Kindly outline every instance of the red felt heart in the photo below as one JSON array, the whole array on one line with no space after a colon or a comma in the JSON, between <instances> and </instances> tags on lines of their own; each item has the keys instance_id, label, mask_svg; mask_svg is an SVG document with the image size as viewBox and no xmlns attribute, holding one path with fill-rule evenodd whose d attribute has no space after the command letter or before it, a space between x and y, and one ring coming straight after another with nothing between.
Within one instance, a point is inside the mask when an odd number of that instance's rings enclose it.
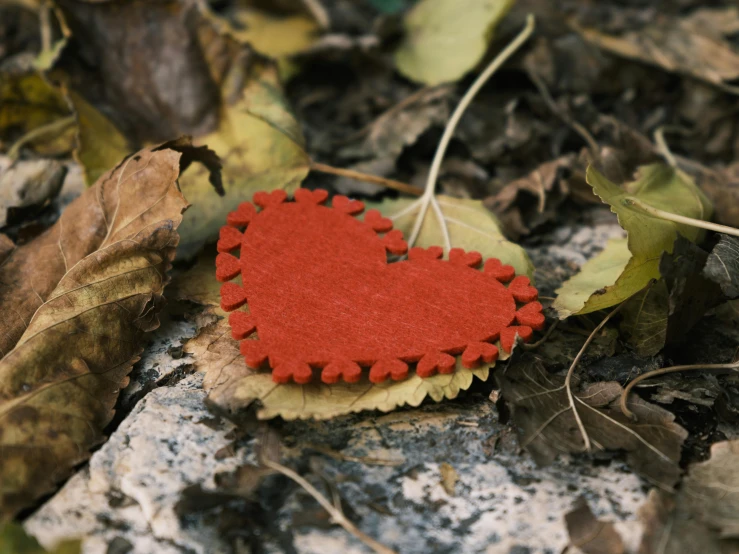
<instances>
[{"instance_id":1,"label":"red felt heart","mask_svg":"<svg viewBox=\"0 0 739 554\"><path fill-rule=\"evenodd\" d=\"M513 279L513 268L490 258L482 271L475 268L483 262L479 253L452 249L449 260L442 260L442 248L412 248L407 261L388 263L386 253L403 254L408 249L400 231L391 230L391 221L370 210L363 221L353 217L364 209L363 203L336 195L330 208L321 205L327 198L325 191L297 190L294 202L287 202L283 191L255 194L254 202L263 208L260 212L245 202L227 218L231 226L224 227L218 244L217 277L222 281L234 279L240 272L242 284L227 283L222 286L222 307L229 312L248 302L249 313L234 312L228 320L249 366L257 367L268 360L275 382L310 382L314 368L323 368L321 376L325 383L355 382L361 379L361 367L370 367L369 378L373 383L406 378L409 363L417 363L416 372L423 377L454 371L456 355L462 355L462 362L467 368L496 360L499 352L493 342L500 339L502 348L510 352L517 335L526 340L545 323L535 289L524 276L515 277L507 288L503 283ZM229 253L240 247L239 259ZM247 339L256 329L258 340ZM248 227L242 234L235 226Z\"/></svg>"}]
</instances>

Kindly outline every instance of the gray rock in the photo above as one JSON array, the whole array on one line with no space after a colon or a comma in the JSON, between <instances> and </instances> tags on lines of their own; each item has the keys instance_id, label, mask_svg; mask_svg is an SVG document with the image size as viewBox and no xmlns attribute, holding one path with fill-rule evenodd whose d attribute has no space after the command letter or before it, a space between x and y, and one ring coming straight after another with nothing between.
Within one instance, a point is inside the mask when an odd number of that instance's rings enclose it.
<instances>
[{"instance_id":1,"label":"gray rock","mask_svg":"<svg viewBox=\"0 0 739 554\"><path fill-rule=\"evenodd\" d=\"M25 528L48 547L65 537L85 537L84 550L86 554L105 553L109 543L123 539L129 542L136 553L217 552L209 546L215 541L214 530L198 526L183 528L173 510L182 489L196 481L212 487L214 472L235 468L235 459L219 461L212 454L229 442L224 436L233 426L225 423L218 431L205 424L214 420L203 404L205 394L200 387L202 375L193 375L170 387L157 388L141 401L100 450L93 455L88 466L73 476L60 491L25 522Z\"/></svg>"}]
</instances>

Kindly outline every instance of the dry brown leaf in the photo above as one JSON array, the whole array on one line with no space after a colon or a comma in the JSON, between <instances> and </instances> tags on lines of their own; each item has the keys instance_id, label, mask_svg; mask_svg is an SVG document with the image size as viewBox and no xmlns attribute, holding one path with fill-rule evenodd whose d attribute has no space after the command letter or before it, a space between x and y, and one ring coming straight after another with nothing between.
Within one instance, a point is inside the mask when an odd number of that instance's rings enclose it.
<instances>
[{"instance_id":1,"label":"dry brown leaf","mask_svg":"<svg viewBox=\"0 0 739 554\"><path fill-rule=\"evenodd\" d=\"M709 255L704 268L702 275L719 284L723 292L728 298L733 299L739 297L739 239L726 235L720 235L720 241L713 249Z\"/></svg>"},{"instance_id":2,"label":"dry brown leaf","mask_svg":"<svg viewBox=\"0 0 739 554\"><path fill-rule=\"evenodd\" d=\"M152 4L142 11L136 2L82 2L75 0L59 1L73 35L53 69L53 74L65 85L79 120L79 147L76 153L90 181L135 148L185 133L193 136L195 144L206 144L222 157L224 198L213 194L206 170L187 171L180 182L184 194L193 205L180 228L181 240L177 256L190 257L217 235L229 211L256 191L296 187L307 175L309 162L299 127L284 96L275 65L231 37L223 35L200 12L196 3L185 0L165 0ZM113 34L108 30L125 27L131 32Z\"/></svg>"},{"instance_id":3,"label":"dry brown leaf","mask_svg":"<svg viewBox=\"0 0 739 554\"><path fill-rule=\"evenodd\" d=\"M179 163L186 165L193 160L204 160L213 167L212 153L204 148L193 148L185 139L163 144L162 149L170 148L183 153L180 162L166 161L162 155L156 155L157 148L147 149L126 160L116 169L66 208L57 223L36 239L15 249L0 267L0 356L7 355L26 329L34 312L46 301L65 273L87 255L121 240L132 236L152 223L166 218L163 214L171 213L173 205L179 205L181 195L166 188L149 184L168 167L175 167L179 173ZM132 168L138 168L142 171L138 176L131 173ZM122 174L132 177L128 181L118 180Z\"/></svg>"},{"instance_id":4,"label":"dry brown leaf","mask_svg":"<svg viewBox=\"0 0 739 554\"><path fill-rule=\"evenodd\" d=\"M561 178L564 170L572 168L576 158L572 155L566 155L542 164L528 174L507 184L494 195L484 200L484 204L498 216L507 235L512 241L531 233L533 229L555 218L557 208L567 196L569 192L566 181Z\"/></svg>"},{"instance_id":5,"label":"dry brown leaf","mask_svg":"<svg viewBox=\"0 0 739 554\"><path fill-rule=\"evenodd\" d=\"M57 223L42 236L14 251L2 268L4 288L2 296L3 313L16 316L3 320L5 355L0 364L0 520L9 518L54 487L78 463L88 457L90 448L102 440L102 431L112 417L114 404L131 368L142 350L141 335L159 326L157 314L163 303L162 293L178 239L177 229L187 204L176 182L182 168L198 150L181 141L141 151L102 177L100 181L69 206ZM22 333L16 345L13 337Z\"/></svg>"},{"instance_id":6,"label":"dry brown leaf","mask_svg":"<svg viewBox=\"0 0 739 554\"><path fill-rule=\"evenodd\" d=\"M585 39L602 48L617 55L658 66L667 71L687 75L727 89L739 90L725 84L739 78L739 52L723 35L731 32L731 27L723 27L710 24L716 18L704 10L682 19L662 17L652 24L640 30L628 32L618 37L604 34L594 29L582 29L581 33ZM727 8L715 14L725 21L739 19L739 11L735 8Z\"/></svg>"},{"instance_id":7,"label":"dry brown leaf","mask_svg":"<svg viewBox=\"0 0 739 554\"><path fill-rule=\"evenodd\" d=\"M718 531L721 538L739 539L739 440L714 443L711 447L711 456L709 460L691 466L684 481L681 494L695 517L708 527Z\"/></svg>"},{"instance_id":8,"label":"dry brown leaf","mask_svg":"<svg viewBox=\"0 0 739 554\"><path fill-rule=\"evenodd\" d=\"M585 554L624 554L625 548L622 538L615 528L614 523L601 521L597 519L590 509L585 499L580 497L571 511L565 515L565 521L570 539L570 545L575 547Z\"/></svg>"},{"instance_id":9,"label":"dry brown leaf","mask_svg":"<svg viewBox=\"0 0 739 554\"><path fill-rule=\"evenodd\" d=\"M450 496L454 496L456 492L456 484L459 478L457 472L451 464L445 462L440 465L441 479L441 483L446 493Z\"/></svg>"},{"instance_id":10,"label":"dry brown leaf","mask_svg":"<svg viewBox=\"0 0 739 554\"><path fill-rule=\"evenodd\" d=\"M649 498L639 511L645 530L639 552L643 554L673 553L678 554L726 554L739 552L739 481L739 440L714 443L711 448L711 458L707 461L692 465L680 491L673 495L654 490L650 492Z\"/></svg>"},{"instance_id":11,"label":"dry brown leaf","mask_svg":"<svg viewBox=\"0 0 739 554\"><path fill-rule=\"evenodd\" d=\"M739 160L727 166L718 170L704 168L697 177L697 183L712 202L715 208L716 219L719 223L739 228Z\"/></svg>"},{"instance_id":12,"label":"dry brown leaf","mask_svg":"<svg viewBox=\"0 0 739 554\"><path fill-rule=\"evenodd\" d=\"M581 386L573 383L574 403L591 443L591 451L625 451L627 461L637 473L667 489L672 487L680 474L679 463L682 444L688 432L675 422L673 414L634 395L630 397L629 406L639 419L635 423L621 413L619 405L622 388L617 382L600 382ZM551 463L560 453L586 453L584 438L579 429L565 389L563 376L548 373L540 359L530 354L526 354L511 364L504 371L496 373L503 398L510 407L521 445L541 464Z\"/></svg>"}]
</instances>

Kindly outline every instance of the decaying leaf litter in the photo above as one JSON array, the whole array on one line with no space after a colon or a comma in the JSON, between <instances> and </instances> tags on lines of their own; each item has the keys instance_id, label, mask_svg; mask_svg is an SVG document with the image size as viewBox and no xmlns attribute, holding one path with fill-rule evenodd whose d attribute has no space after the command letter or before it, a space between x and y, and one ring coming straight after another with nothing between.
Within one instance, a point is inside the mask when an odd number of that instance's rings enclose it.
<instances>
[{"instance_id":1,"label":"decaying leaf litter","mask_svg":"<svg viewBox=\"0 0 739 554\"><path fill-rule=\"evenodd\" d=\"M570 475L588 475L594 460L641 475L641 495L654 486L640 511L642 538L622 537L607 520L635 518L635 510L621 512L599 505L597 487L581 489L596 508L595 517L572 497L553 516L556 533L514 532L489 547L559 549L569 543L586 552L729 551L735 547L737 514L730 498L711 496L733 487L736 452L737 244L730 228L701 228L701 220L736 227L738 124L736 108L739 12L727 2L708 8L690 0L658 9L610 3L478 2L284 2L278 8L236 1L199 5L173 0L156 5L144 16L135 3L60 1L51 8L33 3L0 5L0 162L4 225L2 243L3 358L0 362L1 517L17 518L50 550L58 538L90 534L101 548L133 544L106 524L61 535L32 509L53 510L57 497L41 500L127 418L120 412L108 428L119 387L147 380L144 364L134 365L162 309L196 329L171 354L186 360L183 382L202 373L213 420L234 419L230 445L210 454L239 467L216 478L200 474L170 510L174 528L209 519L223 546L312 551L300 529L339 525L374 550L477 549L480 534L431 515L444 509L429 496L416 508L437 524L428 529L404 513L408 497L371 493L373 466L390 467L382 482L392 490L419 472L437 471L441 494L474 503L468 489L482 462L526 465L530 457ZM362 197L411 236L418 221L417 245L455 245L500 258L535 278L555 329L491 367L383 385L279 385L244 366L219 306L212 240L230 210L258 189L293 189L304 183ZM537 28L520 51L503 65L466 108L442 156L435 155L451 113L490 61L521 31L530 12ZM122 175L144 164L134 181L150 194L105 194L105 176L70 205L69 198L104 174ZM625 385L640 375L669 366L688 366L640 381L628 398L620 398ZM253 515L286 511L293 523L286 532ZM382 536L382 525L401 530L427 529L411 541ZM164 373L140 399L179 384ZM160 182L174 200L146 209ZM481 431L458 443L445 440L470 424ZM457 539L435 535L437 526L465 529ZM23 541L16 527L4 527L0 540ZM116 238L115 220L126 213L143 215L128 221ZM162 291L179 236L172 284ZM430 182L438 196L413 200ZM357 439L379 431L391 443ZM184 140L153 146L189 133L196 147ZM148 159L167 159L165 174ZM48 452L42 458L23 444Z\"/></svg>"}]
</instances>

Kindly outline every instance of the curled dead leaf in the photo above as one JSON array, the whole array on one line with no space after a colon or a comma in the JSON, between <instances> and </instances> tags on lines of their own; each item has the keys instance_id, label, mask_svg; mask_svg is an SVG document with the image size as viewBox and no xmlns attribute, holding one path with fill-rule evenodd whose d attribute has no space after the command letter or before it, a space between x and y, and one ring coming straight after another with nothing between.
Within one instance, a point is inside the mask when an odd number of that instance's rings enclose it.
<instances>
[{"instance_id":1,"label":"curled dead leaf","mask_svg":"<svg viewBox=\"0 0 739 554\"><path fill-rule=\"evenodd\" d=\"M627 463L642 476L666 489L671 489L681 473L678 465L682 445L688 432L675 422L673 414L634 395L630 397L629 406L639 419L634 423L621 412L619 405L622 388L617 382L599 382L573 386L573 403L590 441L592 452L625 451ZM552 462L560 453L586 453L586 445L564 385L564 377L549 373L539 358L530 354L526 354L508 365L505 371L496 373L502 396L511 409L521 446L529 452L538 463L545 464Z\"/></svg>"},{"instance_id":2,"label":"curled dead leaf","mask_svg":"<svg viewBox=\"0 0 739 554\"><path fill-rule=\"evenodd\" d=\"M720 285L723 292L730 300L739 296L739 239L726 235L721 235L719 242L710 253L707 259L706 264L703 270L703 275Z\"/></svg>"},{"instance_id":3,"label":"curled dead leaf","mask_svg":"<svg viewBox=\"0 0 739 554\"><path fill-rule=\"evenodd\" d=\"M585 554L622 554L626 551L623 540L612 522L601 521L597 519L590 509L585 498L580 497L576 502L572 510L565 515L565 521L570 539L571 546L575 547Z\"/></svg>"},{"instance_id":4,"label":"curled dead leaf","mask_svg":"<svg viewBox=\"0 0 739 554\"><path fill-rule=\"evenodd\" d=\"M681 18L660 17L653 23L642 29L628 32L618 37L605 34L593 29L580 29L582 36L588 41L614 54L658 66L667 71L687 75L735 92L738 90L725 84L739 78L739 52L725 36L732 34L739 19L739 11L736 7L717 10L698 10L689 16Z\"/></svg>"},{"instance_id":5,"label":"curled dead leaf","mask_svg":"<svg viewBox=\"0 0 739 554\"><path fill-rule=\"evenodd\" d=\"M192 147L187 139L180 139L154 148L149 148L129 158L67 207L56 224L36 239L13 250L0 269L0 356L6 355L22 335L35 311L46 301L65 273L90 253L106 248L112 244L135 236L138 232L154 222L170 218L173 208L181 204L181 192L165 185L170 181L176 181L181 165L187 166L194 160L204 160L217 175L218 168L211 151L201 147ZM169 158L156 153L174 149ZM130 173L135 167L140 174ZM119 179L124 174L127 178Z\"/></svg>"},{"instance_id":6,"label":"curled dead leaf","mask_svg":"<svg viewBox=\"0 0 739 554\"><path fill-rule=\"evenodd\" d=\"M739 551L739 469L739 440L714 443L711 448L711 458L705 462L697 463L689 467L688 474L680 491L674 495L652 489L647 501L639 510L645 529L639 551L640 554L654 554L666 552L678 554L692 554L698 552L709 554L722 554Z\"/></svg>"},{"instance_id":7,"label":"curled dead leaf","mask_svg":"<svg viewBox=\"0 0 739 554\"><path fill-rule=\"evenodd\" d=\"M214 195L207 181L208 170L197 168L186 173L179 184L192 205L180 229L181 241L177 256L188 257L216 236L229 210L256 191L295 187L307 175L309 162L299 127L285 99L275 65L235 39L219 32L195 3L184 0L164 0L142 11L136 3L64 1L59 2L73 35L53 69L53 75L62 82L78 117L79 147L76 154L86 171L89 183L135 148L185 133L193 136L195 144L206 144L222 157L225 198ZM107 30L124 25L131 33L111 33Z\"/></svg>"},{"instance_id":8,"label":"curled dead leaf","mask_svg":"<svg viewBox=\"0 0 739 554\"><path fill-rule=\"evenodd\" d=\"M141 151L108 173L68 207L55 225L36 240L14 250L1 269L4 283L3 313L14 315L3 320L5 355L0 364L0 520L8 519L42 495L47 493L79 463L88 457L90 448L102 441L104 428L111 419L119 391L128 383L127 375L142 351L141 336L159 325L157 314L165 301L162 294L178 240L176 229L188 204L176 184L182 166L198 151L182 140ZM12 338L22 333L16 344Z\"/></svg>"}]
</instances>

